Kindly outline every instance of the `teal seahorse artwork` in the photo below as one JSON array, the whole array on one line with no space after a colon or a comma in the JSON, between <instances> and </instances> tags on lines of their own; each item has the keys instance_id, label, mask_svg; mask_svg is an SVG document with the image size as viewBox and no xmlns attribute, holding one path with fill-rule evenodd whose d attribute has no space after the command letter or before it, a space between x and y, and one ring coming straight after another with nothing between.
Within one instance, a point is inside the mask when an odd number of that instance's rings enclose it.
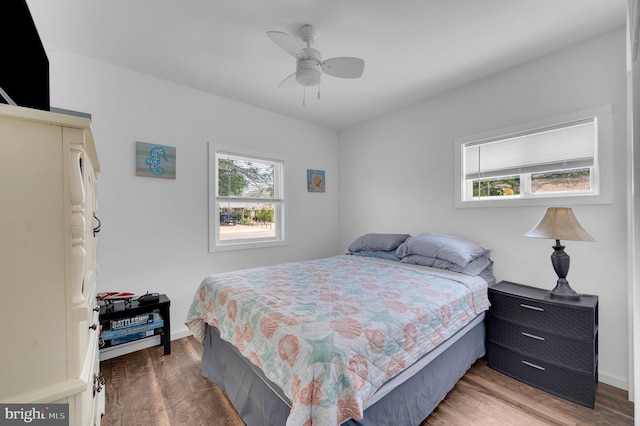
<instances>
[{"instance_id":1,"label":"teal seahorse artwork","mask_svg":"<svg viewBox=\"0 0 640 426\"><path fill-rule=\"evenodd\" d=\"M136 142L137 162L137 175L140 176L174 179L176 178L176 147L159 145L142 142Z\"/></svg>"}]
</instances>

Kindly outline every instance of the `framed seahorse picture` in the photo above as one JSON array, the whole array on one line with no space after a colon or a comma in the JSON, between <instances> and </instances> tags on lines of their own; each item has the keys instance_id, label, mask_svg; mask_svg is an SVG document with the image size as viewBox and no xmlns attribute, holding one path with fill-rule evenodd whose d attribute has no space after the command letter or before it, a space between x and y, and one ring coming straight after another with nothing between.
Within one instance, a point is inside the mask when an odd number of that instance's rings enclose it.
<instances>
[{"instance_id":1,"label":"framed seahorse picture","mask_svg":"<svg viewBox=\"0 0 640 426\"><path fill-rule=\"evenodd\" d=\"M136 153L137 159L136 172L137 176L171 179L176 179L176 147L153 144L138 141L136 144Z\"/></svg>"}]
</instances>

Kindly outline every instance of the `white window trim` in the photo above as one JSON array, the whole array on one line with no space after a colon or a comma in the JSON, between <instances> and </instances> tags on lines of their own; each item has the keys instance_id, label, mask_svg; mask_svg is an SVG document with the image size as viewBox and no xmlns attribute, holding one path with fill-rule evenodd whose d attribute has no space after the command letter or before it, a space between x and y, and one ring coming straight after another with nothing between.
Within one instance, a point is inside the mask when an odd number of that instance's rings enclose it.
<instances>
[{"instance_id":1,"label":"white window trim","mask_svg":"<svg viewBox=\"0 0 640 426\"><path fill-rule=\"evenodd\" d=\"M576 205L595 204L609 204L613 202L613 139L612 106L608 104L557 116L551 117L532 122L517 125L457 139L454 140L454 200L456 208L497 207L526 206L547 206L551 204ZM462 201L462 187L464 180L462 169L462 153L464 144L472 142L520 133L528 130L547 127L561 123L575 121L587 117L597 117L598 123L598 142L596 159L598 166L594 168L599 184L599 192L595 194L548 194L550 195L518 198L509 198L497 197Z\"/></svg>"},{"instance_id":2,"label":"white window trim","mask_svg":"<svg viewBox=\"0 0 640 426\"><path fill-rule=\"evenodd\" d=\"M235 240L227 240L223 241L219 239L220 222L217 205L216 170L217 166L216 161L216 152L223 152L240 156L254 157L258 159L272 160L282 162L283 166L281 172L282 188L282 200L286 200L286 188L285 170L286 158L269 153L229 146L208 142L208 211L207 215L209 227L209 252L217 252L263 248L281 246L287 245L286 237L286 201L284 201L281 208L279 233L276 237L267 239Z\"/></svg>"}]
</instances>

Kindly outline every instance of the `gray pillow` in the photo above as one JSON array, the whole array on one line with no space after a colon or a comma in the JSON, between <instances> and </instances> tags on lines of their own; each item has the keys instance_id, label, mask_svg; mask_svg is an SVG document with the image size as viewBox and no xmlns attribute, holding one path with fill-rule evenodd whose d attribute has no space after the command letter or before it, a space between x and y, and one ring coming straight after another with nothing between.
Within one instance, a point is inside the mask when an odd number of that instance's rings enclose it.
<instances>
[{"instance_id":1,"label":"gray pillow","mask_svg":"<svg viewBox=\"0 0 640 426\"><path fill-rule=\"evenodd\" d=\"M367 257L372 257L391 260L400 261L400 259L396 255L396 249L386 251L384 250L363 250L351 252L352 255Z\"/></svg>"},{"instance_id":2,"label":"gray pillow","mask_svg":"<svg viewBox=\"0 0 640 426\"><path fill-rule=\"evenodd\" d=\"M365 250L370 251L385 251L394 250L408 238L411 236L408 234L380 234L370 233L361 236L349 245L348 249L351 253Z\"/></svg>"},{"instance_id":3,"label":"gray pillow","mask_svg":"<svg viewBox=\"0 0 640 426\"><path fill-rule=\"evenodd\" d=\"M409 255L417 255L449 261L464 268L471 262L480 256L489 256L489 251L479 244L462 238L439 234L430 234L426 233L410 237L399 246L396 253L398 257L403 258Z\"/></svg>"},{"instance_id":4,"label":"gray pillow","mask_svg":"<svg viewBox=\"0 0 640 426\"><path fill-rule=\"evenodd\" d=\"M434 267L473 276L477 276L494 262L487 256L481 256L468 263L465 267L456 264L443 259L441 259L424 256L413 254L415 255L408 255L402 258L401 262L406 263Z\"/></svg>"}]
</instances>

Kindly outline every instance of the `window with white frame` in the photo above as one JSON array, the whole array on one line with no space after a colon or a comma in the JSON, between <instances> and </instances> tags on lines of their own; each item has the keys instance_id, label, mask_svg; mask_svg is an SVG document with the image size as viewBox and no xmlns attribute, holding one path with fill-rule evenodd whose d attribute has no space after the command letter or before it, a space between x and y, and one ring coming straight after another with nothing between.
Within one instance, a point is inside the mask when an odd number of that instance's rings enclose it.
<instances>
[{"instance_id":1,"label":"window with white frame","mask_svg":"<svg viewBox=\"0 0 640 426\"><path fill-rule=\"evenodd\" d=\"M598 196L600 192L599 139L603 132L599 130L603 122L610 127L610 116L606 107L542 121L457 141L459 172L456 180L460 190L457 205L478 203L484 205L502 203L507 200L540 199L559 197Z\"/></svg>"},{"instance_id":2,"label":"window with white frame","mask_svg":"<svg viewBox=\"0 0 640 426\"><path fill-rule=\"evenodd\" d=\"M209 199L210 251L264 247L285 244L284 221L284 159L271 155L210 144L209 149Z\"/></svg>"}]
</instances>

